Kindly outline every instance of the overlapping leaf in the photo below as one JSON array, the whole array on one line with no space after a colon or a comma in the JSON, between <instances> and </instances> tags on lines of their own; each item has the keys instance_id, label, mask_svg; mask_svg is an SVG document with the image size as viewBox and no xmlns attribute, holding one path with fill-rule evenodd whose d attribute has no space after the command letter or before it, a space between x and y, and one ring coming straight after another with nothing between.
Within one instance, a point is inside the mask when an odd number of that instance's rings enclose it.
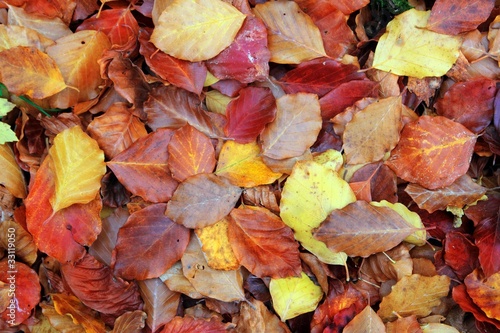
<instances>
[{"instance_id":1,"label":"overlapping leaf","mask_svg":"<svg viewBox=\"0 0 500 333\"><path fill-rule=\"evenodd\" d=\"M72 295L58 294L54 294L50 296L54 303L54 306L57 312L62 315L67 315L72 318L74 323L79 324L84 328L86 332L98 333L102 333L106 332L104 322L95 317L95 316L91 309L82 304L78 298Z\"/></svg>"},{"instance_id":2,"label":"overlapping leaf","mask_svg":"<svg viewBox=\"0 0 500 333\"><path fill-rule=\"evenodd\" d=\"M216 0L193 1L181 0L174 0L161 14L150 40L161 50L177 58L192 61L200 61L209 59L215 56L230 45L243 23L245 16L235 8L227 3Z\"/></svg>"},{"instance_id":3,"label":"overlapping leaf","mask_svg":"<svg viewBox=\"0 0 500 333\"><path fill-rule=\"evenodd\" d=\"M160 333L184 333L195 332L218 333L225 333L228 329L229 323L223 323L215 318L209 319L198 318L194 318L189 316L181 317L176 316L166 325Z\"/></svg>"},{"instance_id":4,"label":"overlapping leaf","mask_svg":"<svg viewBox=\"0 0 500 333\"><path fill-rule=\"evenodd\" d=\"M37 258L37 248L30 233L24 229L24 227L12 220L7 219L0 224L0 234L7 236L0 240L0 248L2 248L8 252L10 247L11 254L14 245L15 251L15 256L20 259L24 262L30 265L34 264ZM15 241L12 242L13 237L15 237Z\"/></svg>"},{"instance_id":5,"label":"overlapping leaf","mask_svg":"<svg viewBox=\"0 0 500 333\"><path fill-rule=\"evenodd\" d=\"M2 175L0 178L0 184L6 187L9 192L16 197L21 198L26 197L27 192L26 188L26 184L23 175L19 166L16 162L15 157L11 148L6 144L0 144L0 170L2 170Z\"/></svg>"},{"instance_id":6,"label":"overlapping leaf","mask_svg":"<svg viewBox=\"0 0 500 333\"><path fill-rule=\"evenodd\" d=\"M12 25L0 25L0 52L10 48L18 46L33 46L41 50L41 51L45 51L45 48L55 43L54 42L33 30L22 26Z\"/></svg>"},{"instance_id":7,"label":"overlapping leaf","mask_svg":"<svg viewBox=\"0 0 500 333\"><path fill-rule=\"evenodd\" d=\"M481 275L480 271L476 269L466 277L464 281L467 288L467 292L477 306L490 318L500 320L500 311L498 304L500 301L500 272L497 272L487 278Z\"/></svg>"}]
</instances>

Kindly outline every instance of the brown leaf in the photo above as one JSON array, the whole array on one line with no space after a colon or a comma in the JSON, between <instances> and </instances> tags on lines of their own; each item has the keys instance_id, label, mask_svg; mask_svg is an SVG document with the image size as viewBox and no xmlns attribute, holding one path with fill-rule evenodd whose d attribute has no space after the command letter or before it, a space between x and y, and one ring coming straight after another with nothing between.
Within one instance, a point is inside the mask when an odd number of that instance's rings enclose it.
<instances>
[{"instance_id":1,"label":"brown leaf","mask_svg":"<svg viewBox=\"0 0 500 333\"><path fill-rule=\"evenodd\" d=\"M280 193L278 191L274 192L270 186L263 185L245 189L243 192L243 199L246 203L250 203L255 206L259 206L264 207L271 211L275 213L279 213L279 208L277 195Z\"/></svg>"},{"instance_id":2,"label":"brown leaf","mask_svg":"<svg viewBox=\"0 0 500 333\"><path fill-rule=\"evenodd\" d=\"M109 159L113 159L117 155L129 147L134 142L148 134L144 125L139 118L135 116L134 112L123 103L115 103L101 116L94 118L87 128L90 135L98 142L99 146L104 152Z\"/></svg>"},{"instance_id":3,"label":"brown leaf","mask_svg":"<svg viewBox=\"0 0 500 333\"><path fill-rule=\"evenodd\" d=\"M442 276L426 277L415 274L408 277L404 277L393 286L390 294L383 298L377 313L384 321L389 321L397 318L396 313L403 317L414 315L418 317L424 317L431 313L432 308L440 304L441 298L447 295L449 291L450 279L446 276Z\"/></svg>"},{"instance_id":4,"label":"brown leaf","mask_svg":"<svg viewBox=\"0 0 500 333\"><path fill-rule=\"evenodd\" d=\"M72 295L57 294L53 294L51 297L54 303L55 310L62 315L69 315L73 320L76 324L80 324L85 330L85 332L90 333L102 333L106 332L104 322L95 317L95 315L91 309L82 304L78 298Z\"/></svg>"},{"instance_id":5,"label":"brown leaf","mask_svg":"<svg viewBox=\"0 0 500 333\"><path fill-rule=\"evenodd\" d=\"M143 280L158 277L168 269L181 258L187 246L190 236L190 231L183 226L176 224L164 215L166 204L159 203L149 206L130 215L127 221L119 230L116 246L113 251L113 258L111 266L116 274L128 280Z\"/></svg>"},{"instance_id":6,"label":"brown leaf","mask_svg":"<svg viewBox=\"0 0 500 333\"><path fill-rule=\"evenodd\" d=\"M228 323L225 324L220 321L216 319L204 320L206 319L199 319L188 316L183 317L176 317L166 325L160 333L189 333L193 332L216 333L227 333L227 328L232 325Z\"/></svg>"},{"instance_id":7,"label":"brown leaf","mask_svg":"<svg viewBox=\"0 0 500 333\"><path fill-rule=\"evenodd\" d=\"M231 211L238 200L242 192L240 188L231 184L227 179L211 174L199 174L191 177L179 185L167 205L166 215L174 221L187 227L192 229L205 227L215 223L227 215Z\"/></svg>"},{"instance_id":8,"label":"brown leaf","mask_svg":"<svg viewBox=\"0 0 500 333\"><path fill-rule=\"evenodd\" d=\"M160 276L160 278L170 290L178 292L183 294L193 299L200 299L204 297L196 290L188 279L184 276L181 261L178 261L168 270Z\"/></svg>"},{"instance_id":9,"label":"brown leaf","mask_svg":"<svg viewBox=\"0 0 500 333\"><path fill-rule=\"evenodd\" d=\"M360 278L366 279L368 278L379 283L391 280L399 280L406 276L410 276L412 274L413 266L413 262L409 252L408 246L402 243L400 245L386 252L374 254L364 260L358 273Z\"/></svg>"},{"instance_id":10,"label":"brown leaf","mask_svg":"<svg viewBox=\"0 0 500 333\"><path fill-rule=\"evenodd\" d=\"M172 136L173 131L168 129L162 129L151 133L134 142L130 147L118 155L109 162L107 164L122 184L132 193L152 202L167 202L171 197L174 191L177 187L177 183L171 176L168 167L168 153L166 148Z\"/></svg>"},{"instance_id":11,"label":"brown leaf","mask_svg":"<svg viewBox=\"0 0 500 333\"><path fill-rule=\"evenodd\" d=\"M39 304L42 310L43 315L47 318L51 326L59 332L66 333L86 333L84 328L80 325L75 324L70 316L65 315L61 315L56 311L54 307L44 302Z\"/></svg>"},{"instance_id":12,"label":"brown leaf","mask_svg":"<svg viewBox=\"0 0 500 333\"><path fill-rule=\"evenodd\" d=\"M173 319L176 314L181 294L170 290L167 287L160 279L156 278L156 279L143 280L138 282L142 298L144 301L144 310L147 315L146 323L152 332L156 332L164 325Z\"/></svg>"},{"instance_id":13,"label":"brown leaf","mask_svg":"<svg viewBox=\"0 0 500 333\"><path fill-rule=\"evenodd\" d=\"M384 207L375 207L363 201L356 201L341 209L334 210L313 232L314 238L325 243L330 250L334 252L344 252L351 256L361 256L366 257L372 254L388 250L400 243L405 238L414 232L415 228L408 224L400 215L390 208Z\"/></svg>"},{"instance_id":14,"label":"brown leaf","mask_svg":"<svg viewBox=\"0 0 500 333\"><path fill-rule=\"evenodd\" d=\"M112 333L142 333L145 326L145 322L147 315L145 312L138 310L134 311L125 313L116 319Z\"/></svg>"},{"instance_id":15,"label":"brown leaf","mask_svg":"<svg viewBox=\"0 0 500 333\"><path fill-rule=\"evenodd\" d=\"M377 162L366 165L357 170L349 180L349 184L356 196L358 200L364 200L368 202L373 201L379 201L386 200L389 202L393 203L397 202L397 178L395 174L391 169L381 162Z\"/></svg>"},{"instance_id":16,"label":"brown leaf","mask_svg":"<svg viewBox=\"0 0 500 333\"><path fill-rule=\"evenodd\" d=\"M253 298L250 302L240 302L240 311L238 315L233 317L233 323L237 325L235 331L238 333L252 333L256 332L277 333L290 333L289 328L282 322L279 319L275 314L271 313L264 303Z\"/></svg>"},{"instance_id":17,"label":"brown leaf","mask_svg":"<svg viewBox=\"0 0 500 333\"><path fill-rule=\"evenodd\" d=\"M384 324L381 319L376 313L370 306L366 306L364 310L357 314L344 328L343 332L346 333L376 332L382 333L385 332Z\"/></svg>"},{"instance_id":18,"label":"brown leaf","mask_svg":"<svg viewBox=\"0 0 500 333\"><path fill-rule=\"evenodd\" d=\"M319 102L316 95L307 93L296 93L298 94L285 95L276 100L277 108L276 118L272 123L268 124L261 134L262 146L262 154L268 157L279 160L288 158L301 156L314 143L321 128L321 119Z\"/></svg>"},{"instance_id":19,"label":"brown leaf","mask_svg":"<svg viewBox=\"0 0 500 333\"><path fill-rule=\"evenodd\" d=\"M450 185L467 171L477 137L462 125L444 117L421 116L418 120L405 125L401 134L401 139L386 163L400 178L432 190Z\"/></svg>"},{"instance_id":20,"label":"brown leaf","mask_svg":"<svg viewBox=\"0 0 500 333\"><path fill-rule=\"evenodd\" d=\"M33 265L37 258L37 248L33 240L32 235L19 224L13 220L8 219L0 224L0 234L5 236L0 239L0 247L6 250L9 255L15 252L15 256L30 265ZM14 252L11 244L13 244L15 250Z\"/></svg>"},{"instance_id":21,"label":"brown leaf","mask_svg":"<svg viewBox=\"0 0 500 333\"><path fill-rule=\"evenodd\" d=\"M417 184L409 184L405 190L412 198L419 207L419 208L427 210L430 214L438 210L446 210L446 208L451 206L461 208L469 204L475 203L478 200L486 193L486 189L475 182L467 175L463 175L450 185L436 190L428 190Z\"/></svg>"},{"instance_id":22,"label":"brown leaf","mask_svg":"<svg viewBox=\"0 0 500 333\"><path fill-rule=\"evenodd\" d=\"M259 277L263 277L282 278L292 276L299 276L302 270L300 263L299 253L298 248L299 244L294 239L293 231L287 226L283 222L280 218L264 208L248 206L244 208L233 209L230 214L231 220L228 231L229 238L234 252L240 263L248 269L253 274ZM280 239L279 244L274 240Z\"/></svg>"},{"instance_id":23,"label":"brown leaf","mask_svg":"<svg viewBox=\"0 0 500 333\"><path fill-rule=\"evenodd\" d=\"M387 333L398 333L402 332L409 333L423 333L415 315L412 315L407 317L402 318L398 318L394 321L386 324Z\"/></svg>"}]
</instances>

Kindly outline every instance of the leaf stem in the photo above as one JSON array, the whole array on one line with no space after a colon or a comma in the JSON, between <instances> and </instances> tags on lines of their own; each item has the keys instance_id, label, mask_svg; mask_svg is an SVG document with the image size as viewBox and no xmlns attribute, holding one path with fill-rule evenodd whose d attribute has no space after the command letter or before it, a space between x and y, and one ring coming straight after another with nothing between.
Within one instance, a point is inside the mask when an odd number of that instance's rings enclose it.
<instances>
[{"instance_id":1,"label":"leaf stem","mask_svg":"<svg viewBox=\"0 0 500 333\"><path fill-rule=\"evenodd\" d=\"M46 116L50 118L52 116L47 112L58 112L61 110L59 109L45 109L40 106L29 99L28 97L24 96L18 96L19 98L31 106L35 108L45 115Z\"/></svg>"}]
</instances>

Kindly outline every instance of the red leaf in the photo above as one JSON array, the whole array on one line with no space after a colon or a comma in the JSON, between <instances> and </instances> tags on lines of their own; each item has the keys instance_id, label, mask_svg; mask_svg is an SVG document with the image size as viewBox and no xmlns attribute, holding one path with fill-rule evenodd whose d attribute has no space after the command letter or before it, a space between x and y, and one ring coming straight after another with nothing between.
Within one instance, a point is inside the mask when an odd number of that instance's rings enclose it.
<instances>
[{"instance_id":1,"label":"red leaf","mask_svg":"<svg viewBox=\"0 0 500 333\"><path fill-rule=\"evenodd\" d=\"M267 29L261 20L250 14L243 24L231 45L216 56L206 62L207 67L214 76L220 79L234 79L244 83L250 83L256 81L263 81L269 76L269 61L271 54L267 46Z\"/></svg>"},{"instance_id":2,"label":"red leaf","mask_svg":"<svg viewBox=\"0 0 500 333\"><path fill-rule=\"evenodd\" d=\"M500 271L500 211L495 216L486 218L479 223L476 228L473 235L474 236L476 245L479 249L479 261L484 272L487 277L499 271Z\"/></svg>"},{"instance_id":3,"label":"red leaf","mask_svg":"<svg viewBox=\"0 0 500 333\"><path fill-rule=\"evenodd\" d=\"M191 62L175 58L157 49L149 40L151 34L150 31L145 28L141 28L139 32L140 52L144 57L147 64L158 76L176 86L199 95L202 91L207 73L206 66L201 62Z\"/></svg>"},{"instance_id":4,"label":"red leaf","mask_svg":"<svg viewBox=\"0 0 500 333\"><path fill-rule=\"evenodd\" d=\"M0 283L6 283L2 288L2 303L6 296L7 307L1 314L1 318L11 326L16 326L23 322L31 316L31 311L40 301L40 296L41 288L38 274L28 266L20 262L16 262L12 257L11 252L10 248L8 259L0 261Z\"/></svg>"},{"instance_id":5,"label":"red leaf","mask_svg":"<svg viewBox=\"0 0 500 333\"><path fill-rule=\"evenodd\" d=\"M163 330L159 333L190 333L194 332L213 333L227 333L227 328L231 324L224 324L220 321L215 318L209 320L201 319L194 318L189 316L183 317L176 317L164 326Z\"/></svg>"},{"instance_id":6,"label":"red leaf","mask_svg":"<svg viewBox=\"0 0 500 333\"><path fill-rule=\"evenodd\" d=\"M291 94L302 92L316 93L320 98L336 87L343 83L355 80L361 80L366 78L365 73L359 72L359 68L351 64L346 65L333 60L321 58L302 63L292 70L286 73L280 81L286 93Z\"/></svg>"},{"instance_id":7,"label":"red leaf","mask_svg":"<svg viewBox=\"0 0 500 333\"><path fill-rule=\"evenodd\" d=\"M435 105L436 110L439 115L444 116L457 122L462 124L474 133L478 133L484 130L490 123L493 117L494 101L496 90L496 82L486 78L456 83L446 92L443 98L439 99Z\"/></svg>"},{"instance_id":8,"label":"red leaf","mask_svg":"<svg viewBox=\"0 0 500 333\"><path fill-rule=\"evenodd\" d=\"M111 270L108 266L102 264L88 253L82 260L75 264L63 264L61 268L63 278L75 296L76 296L87 306L99 312L117 317L126 312L139 309L142 303L138 289L137 284L127 282L119 278L114 277Z\"/></svg>"},{"instance_id":9,"label":"red leaf","mask_svg":"<svg viewBox=\"0 0 500 333\"><path fill-rule=\"evenodd\" d=\"M190 237L190 233L188 229L175 223L165 216L166 204L154 204L132 214L124 225L119 230L116 246L113 252L113 258L111 266L116 274L128 280L143 280L158 277L166 271L176 262L181 259L182 255L188 244Z\"/></svg>"},{"instance_id":10,"label":"red leaf","mask_svg":"<svg viewBox=\"0 0 500 333\"><path fill-rule=\"evenodd\" d=\"M482 23L487 20L495 4L495 0L483 0L479 1L459 0L437 0L433 7L427 24L427 28L436 32L444 34L455 35L464 32L474 30Z\"/></svg>"},{"instance_id":11,"label":"red leaf","mask_svg":"<svg viewBox=\"0 0 500 333\"><path fill-rule=\"evenodd\" d=\"M452 268L457 276L462 280L476 268L478 267L478 249L465 234L458 232L451 232L446 235L444 246L444 260L446 264Z\"/></svg>"},{"instance_id":12,"label":"red leaf","mask_svg":"<svg viewBox=\"0 0 500 333\"><path fill-rule=\"evenodd\" d=\"M347 15L352 13L364 7L369 4L370 0L338 0L334 2L335 7L342 11L343 13Z\"/></svg>"},{"instance_id":13,"label":"red leaf","mask_svg":"<svg viewBox=\"0 0 500 333\"><path fill-rule=\"evenodd\" d=\"M467 294L466 286L462 284L457 286L453 288L452 295L454 301L459 304L463 311L467 312L471 312L478 321L482 322L486 322L496 326L496 328L500 330L500 321L487 317L483 310L480 309L473 301L471 297Z\"/></svg>"},{"instance_id":14,"label":"red leaf","mask_svg":"<svg viewBox=\"0 0 500 333\"><path fill-rule=\"evenodd\" d=\"M397 191L396 176L393 171L382 163L378 162L365 165L354 173L349 182L350 185L359 200L372 201L377 201L386 200L392 203L397 202Z\"/></svg>"},{"instance_id":15,"label":"red leaf","mask_svg":"<svg viewBox=\"0 0 500 333\"><path fill-rule=\"evenodd\" d=\"M227 136L234 139L239 143L249 143L255 140L260 133L264 129L266 124L274 120L276 113L276 102L271 92L268 88L249 87L241 89L239 97L228 104L226 112L226 116L228 120L224 129Z\"/></svg>"}]
</instances>

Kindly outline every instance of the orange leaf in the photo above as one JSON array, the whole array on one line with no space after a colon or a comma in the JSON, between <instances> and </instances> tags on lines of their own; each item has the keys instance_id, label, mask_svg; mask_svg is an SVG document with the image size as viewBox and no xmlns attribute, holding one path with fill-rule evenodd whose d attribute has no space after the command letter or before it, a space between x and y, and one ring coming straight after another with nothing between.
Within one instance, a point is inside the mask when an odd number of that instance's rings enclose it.
<instances>
[{"instance_id":1,"label":"orange leaf","mask_svg":"<svg viewBox=\"0 0 500 333\"><path fill-rule=\"evenodd\" d=\"M293 231L278 217L264 208L248 206L244 208L233 209L230 214L232 220L229 226L228 233L232 248L240 263L248 269L253 274L259 277L283 278L293 276L299 276L302 271L299 255L298 244L294 238ZM278 242L274 241L277 239L281 240Z\"/></svg>"},{"instance_id":2,"label":"orange leaf","mask_svg":"<svg viewBox=\"0 0 500 333\"><path fill-rule=\"evenodd\" d=\"M172 177L178 181L181 182L190 176L202 173L211 173L216 165L215 155L215 151L211 141L207 136L188 124L187 124L176 131L173 135L168 145L168 152L169 154L168 165L172 173Z\"/></svg>"},{"instance_id":3,"label":"orange leaf","mask_svg":"<svg viewBox=\"0 0 500 333\"><path fill-rule=\"evenodd\" d=\"M228 323L225 324L215 318L210 319L210 320L198 318L194 318L189 316L181 317L176 317L166 325L160 333L190 333L194 332L215 333L227 333L228 329L226 328L231 325Z\"/></svg>"},{"instance_id":4,"label":"orange leaf","mask_svg":"<svg viewBox=\"0 0 500 333\"><path fill-rule=\"evenodd\" d=\"M366 306L364 310L357 314L344 328L343 333L371 332L384 332L385 330L384 324L380 318L376 313L370 306Z\"/></svg>"},{"instance_id":5,"label":"orange leaf","mask_svg":"<svg viewBox=\"0 0 500 333\"><path fill-rule=\"evenodd\" d=\"M403 129L399 143L392 152L390 158L386 163L400 178L432 190L450 185L467 171L477 137L462 125L442 116L421 116L418 120L408 123Z\"/></svg>"},{"instance_id":6,"label":"orange leaf","mask_svg":"<svg viewBox=\"0 0 500 333\"><path fill-rule=\"evenodd\" d=\"M54 306L57 312L62 315L68 315L72 318L74 323L79 324L84 327L86 333L102 333L106 332L102 319L99 320L90 308L86 307L78 298L72 295L57 294L53 294L51 297L54 303Z\"/></svg>"},{"instance_id":7,"label":"orange leaf","mask_svg":"<svg viewBox=\"0 0 500 333\"><path fill-rule=\"evenodd\" d=\"M107 164L122 184L132 193L152 202L165 202L169 200L177 186L177 182L171 177L168 167L168 153L166 148L174 131L167 129L159 129L137 140L127 149L118 155L109 162Z\"/></svg>"},{"instance_id":8,"label":"orange leaf","mask_svg":"<svg viewBox=\"0 0 500 333\"><path fill-rule=\"evenodd\" d=\"M498 306L500 303L500 272L497 272L485 279L478 269L476 269L466 277L464 281L467 288L467 292L477 306L490 318L500 320L500 307Z\"/></svg>"},{"instance_id":9,"label":"orange leaf","mask_svg":"<svg viewBox=\"0 0 500 333\"><path fill-rule=\"evenodd\" d=\"M33 47L19 46L0 52L0 76L2 81L11 93L18 95L26 95L35 99L42 99L53 95L63 90L66 86L61 72L54 61L48 55Z\"/></svg>"}]
</instances>

